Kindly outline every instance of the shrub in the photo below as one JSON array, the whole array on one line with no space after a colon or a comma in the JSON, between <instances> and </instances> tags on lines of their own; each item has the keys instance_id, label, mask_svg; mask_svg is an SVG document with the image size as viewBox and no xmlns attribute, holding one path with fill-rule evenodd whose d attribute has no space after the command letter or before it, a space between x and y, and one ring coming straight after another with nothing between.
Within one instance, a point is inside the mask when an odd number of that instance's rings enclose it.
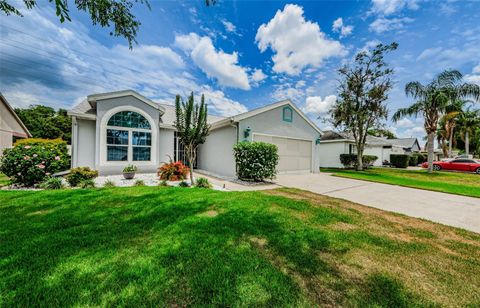
<instances>
[{"instance_id":1,"label":"shrub","mask_svg":"<svg viewBox=\"0 0 480 308\"><path fill-rule=\"evenodd\" d=\"M189 187L190 186L186 181L182 181L177 185L180 187Z\"/></svg>"},{"instance_id":2,"label":"shrub","mask_svg":"<svg viewBox=\"0 0 480 308\"><path fill-rule=\"evenodd\" d=\"M390 157L390 164L397 168L407 168L409 163L409 155L403 154L391 154Z\"/></svg>"},{"instance_id":3,"label":"shrub","mask_svg":"<svg viewBox=\"0 0 480 308\"><path fill-rule=\"evenodd\" d=\"M357 154L340 154L340 160L342 164L345 168L356 168L358 163L357 160ZM369 155L363 155L363 168L367 168L375 162L378 158L377 156Z\"/></svg>"},{"instance_id":4,"label":"shrub","mask_svg":"<svg viewBox=\"0 0 480 308\"><path fill-rule=\"evenodd\" d=\"M190 171L191 170L180 161L175 162L171 161L169 163L165 163L164 165L159 168L157 173L160 179L160 180L175 181L183 180L186 178Z\"/></svg>"},{"instance_id":5,"label":"shrub","mask_svg":"<svg viewBox=\"0 0 480 308\"><path fill-rule=\"evenodd\" d=\"M52 190L63 189L65 186L62 180L62 178L58 177L46 177L42 183L40 183L39 187L43 189L48 189Z\"/></svg>"},{"instance_id":6,"label":"shrub","mask_svg":"<svg viewBox=\"0 0 480 308\"><path fill-rule=\"evenodd\" d=\"M135 172L139 169L134 165L127 165L123 170L124 173L128 173Z\"/></svg>"},{"instance_id":7,"label":"shrub","mask_svg":"<svg viewBox=\"0 0 480 308\"><path fill-rule=\"evenodd\" d=\"M70 170L70 174L65 177L67 181L71 187L75 187L79 185L82 181L88 180L92 180L98 176L98 171L90 169L89 167L78 167Z\"/></svg>"},{"instance_id":8,"label":"shrub","mask_svg":"<svg viewBox=\"0 0 480 308\"><path fill-rule=\"evenodd\" d=\"M162 187L167 187L168 185L168 184L166 180L162 180L157 184Z\"/></svg>"},{"instance_id":9,"label":"shrub","mask_svg":"<svg viewBox=\"0 0 480 308\"><path fill-rule=\"evenodd\" d=\"M236 170L238 178L246 180L262 181L266 178L272 178L276 175L277 171L276 169L279 159L277 146L272 144L261 142L240 142L233 147L236 164Z\"/></svg>"},{"instance_id":10,"label":"shrub","mask_svg":"<svg viewBox=\"0 0 480 308\"><path fill-rule=\"evenodd\" d=\"M412 155L411 156L410 154L409 159L408 165L411 166L417 166L418 164L418 156Z\"/></svg>"},{"instance_id":11,"label":"shrub","mask_svg":"<svg viewBox=\"0 0 480 308\"><path fill-rule=\"evenodd\" d=\"M107 179L104 184L103 187L106 188L111 188L116 187L116 186L115 182L109 179Z\"/></svg>"},{"instance_id":12,"label":"shrub","mask_svg":"<svg viewBox=\"0 0 480 308\"><path fill-rule=\"evenodd\" d=\"M133 186L138 186L136 187L145 186L145 182L143 180L139 179L138 179L134 182Z\"/></svg>"},{"instance_id":13,"label":"shrub","mask_svg":"<svg viewBox=\"0 0 480 308\"><path fill-rule=\"evenodd\" d=\"M428 159L427 155L422 153L415 153L411 155L417 157L417 164L421 164L427 161Z\"/></svg>"},{"instance_id":14,"label":"shrub","mask_svg":"<svg viewBox=\"0 0 480 308\"><path fill-rule=\"evenodd\" d=\"M9 149L4 150L3 155L0 159L0 171L9 177L13 183L28 186L32 186L41 182L48 176L54 173L68 169L70 165L70 157L68 154L67 146L64 141L57 139L53 140L41 139L24 139L16 142L14 147Z\"/></svg>"},{"instance_id":15,"label":"shrub","mask_svg":"<svg viewBox=\"0 0 480 308\"><path fill-rule=\"evenodd\" d=\"M199 188L211 188L212 186L208 180L209 179L205 178L199 177L201 178L197 178L195 182L195 186Z\"/></svg>"},{"instance_id":16,"label":"shrub","mask_svg":"<svg viewBox=\"0 0 480 308\"><path fill-rule=\"evenodd\" d=\"M81 181L80 181L78 185L81 188L94 188L95 186L95 181L92 179L85 179Z\"/></svg>"}]
</instances>

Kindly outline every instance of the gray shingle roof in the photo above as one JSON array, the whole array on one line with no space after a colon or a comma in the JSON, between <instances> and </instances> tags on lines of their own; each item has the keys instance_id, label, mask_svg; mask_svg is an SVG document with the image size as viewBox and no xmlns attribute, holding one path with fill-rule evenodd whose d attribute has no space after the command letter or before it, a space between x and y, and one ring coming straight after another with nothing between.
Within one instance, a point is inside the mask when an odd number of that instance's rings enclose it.
<instances>
[{"instance_id":1,"label":"gray shingle roof","mask_svg":"<svg viewBox=\"0 0 480 308\"><path fill-rule=\"evenodd\" d=\"M354 141L354 137L351 133L343 132L337 132L333 131L329 130L331 131L324 131L324 133L321 138L321 141L334 140L347 140L352 142ZM366 143L369 145L388 146L392 145L393 144L389 140L382 138L368 135L366 139Z\"/></svg>"}]
</instances>

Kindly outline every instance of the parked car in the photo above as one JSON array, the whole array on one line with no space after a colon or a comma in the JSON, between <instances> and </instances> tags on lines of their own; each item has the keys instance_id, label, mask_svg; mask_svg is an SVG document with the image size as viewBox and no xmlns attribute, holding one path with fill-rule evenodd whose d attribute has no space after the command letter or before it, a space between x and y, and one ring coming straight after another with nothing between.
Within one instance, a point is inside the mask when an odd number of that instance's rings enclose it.
<instances>
[{"instance_id":1,"label":"parked car","mask_svg":"<svg viewBox=\"0 0 480 308\"><path fill-rule=\"evenodd\" d=\"M447 161L433 161L433 169L437 171L442 170L449 170L469 172L475 172L480 175L480 162L472 159L461 158L459 159L455 159ZM428 168L428 162L422 164L422 168Z\"/></svg>"}]
</instances>

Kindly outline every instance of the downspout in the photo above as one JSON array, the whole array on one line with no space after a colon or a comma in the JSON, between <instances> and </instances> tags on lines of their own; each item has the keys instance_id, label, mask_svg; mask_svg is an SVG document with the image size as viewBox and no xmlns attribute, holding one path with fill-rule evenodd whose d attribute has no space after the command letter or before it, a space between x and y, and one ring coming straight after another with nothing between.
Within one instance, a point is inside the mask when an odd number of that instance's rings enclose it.
<instances>
[{"instance_id":1,"label":"downspout","mask_svg":"<svg viewBox=\"0 0 480 308\"><path fill-rule=\"evenodd\" d=\"M77 167L77 157L78 159L77 147L76 145L78 141L78 127L77 118L74 116L72 116L72 133L71 152L72 156L71 163L71 168L74 168L76 165Z\"/></svg>"}]
</instances>

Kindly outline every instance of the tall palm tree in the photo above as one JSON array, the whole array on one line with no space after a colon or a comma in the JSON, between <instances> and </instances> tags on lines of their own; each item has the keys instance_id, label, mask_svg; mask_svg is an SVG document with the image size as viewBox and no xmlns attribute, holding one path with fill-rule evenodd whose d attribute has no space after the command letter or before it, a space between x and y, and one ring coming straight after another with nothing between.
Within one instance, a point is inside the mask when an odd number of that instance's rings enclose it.
<instances>
[{"instance_id":1,"label":"tall palm tree","mask_svg":"<svg viewBox=\"0 0 480 308\"><path fill-rule=\"evenodd\" d=\"M469 142L470 142L469 138L473 133L475 129L480 123L480 110L472 111L468 110L459 114L457 124L463 140L465 143L465 154L469 155Z\"/></svg>"},{"instance_id":2,"label":"tall palm tree","mask_svg":"<svg viewBox=\"0 0 480 308\"><path fill-rule=\"evenodd\" d=\"M414 104L408 107L397 110L391 119L395 122L406 116L416 116L420 114L424 117L424 126L428 136L428 173L433 172L434 142L435 137L439 120L442 115L446 113L450 102L455 99L459 99L471 97L477 100L480 98L480 86L467 83L461 83L462 75L458 70L446 70L439 74L429 83L424 85L417 81L407 83L405 87L405 94L417 100Z\"/></svg>"}]
</instances>

